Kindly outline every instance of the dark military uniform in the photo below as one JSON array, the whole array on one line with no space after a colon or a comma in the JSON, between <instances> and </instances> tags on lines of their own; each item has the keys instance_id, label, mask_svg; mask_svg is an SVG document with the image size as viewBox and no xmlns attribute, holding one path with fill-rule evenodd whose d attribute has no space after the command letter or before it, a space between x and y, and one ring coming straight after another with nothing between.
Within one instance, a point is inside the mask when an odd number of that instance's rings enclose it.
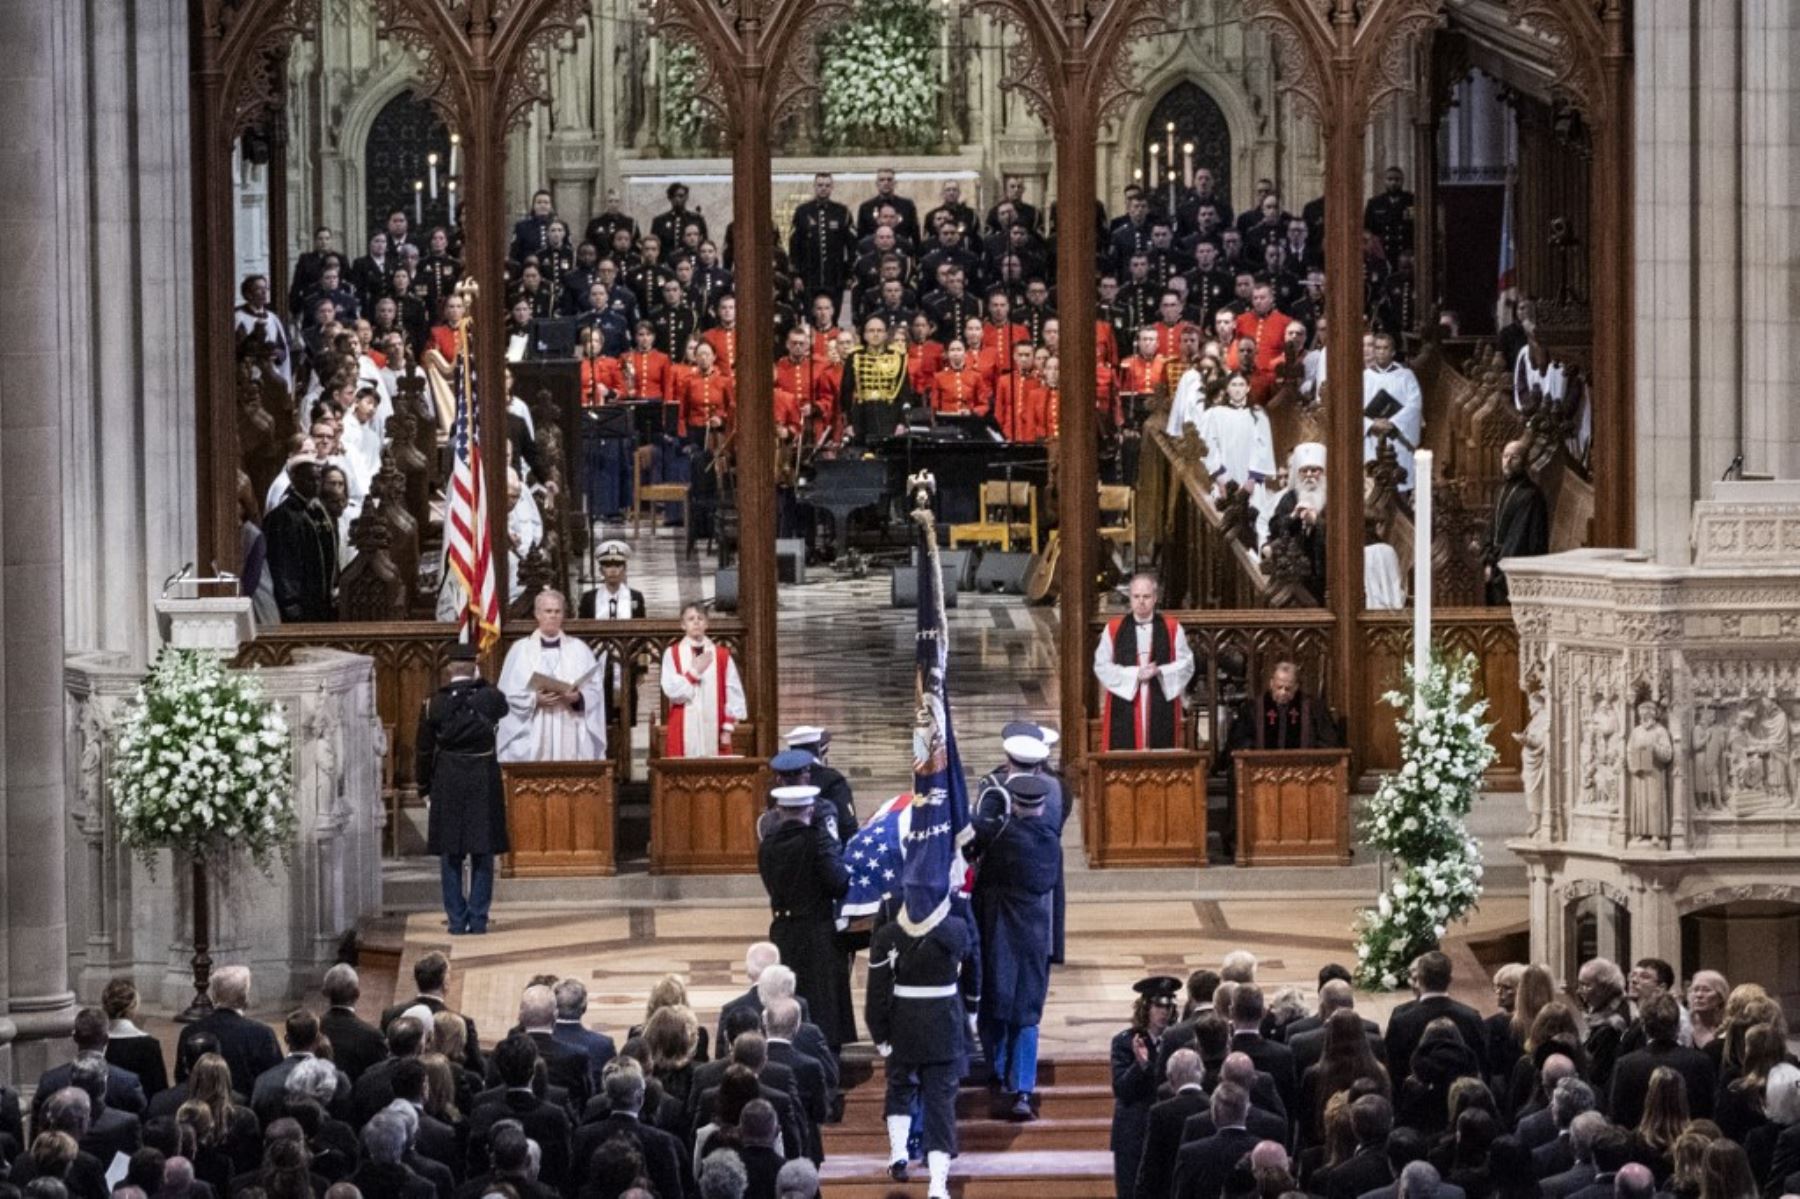
<instances>
[{"instance_id":1,"label":"dark military uniform","mask_svg":"<svg viewBox=\"0 0 1800 1199\"><path fill-rule=\"evenodd\" d=\"M1381 240L1386 256L1390 262L1396 262L1401 251L1412 249L1414 193L1407 191L1384 191L1369 199L1365 207L1364 228Z\"/></svg>"},{"instance_id":2,"label":"dark military uniform","mask_svg":"<svg viewBox=\"0 0 1800 1199\"><path fill-rule=\"evenodd\" d=\"M517 222L514 227L507 260L515 264L522 264L526 257L540 254L548 244L548 227L553 217L530 215Z\"/></svg>"},{"instance_id":3,"label":"dark military uniform","mask_svg":"<svg viewBox=\"0 0 1800 1199\"><path fill-rule=\"evenodd\" d=\"M971 1049L968 1020L979 1004L979 969L974 960L975 937L969 923L953 906L952 912L921 938L908 934L897 919L876 930L871 945L865 1016L872 1041L889 1047L884 1113L888 1118L910 1117L915 1096L923 1092L923 1139L926 1152L956 1153L955 1101L959 1082L966 1072Z\"/></svg>"},{"instance_id":4,"label":"dark military uniform","mask_svg":"<svg viewBox=\"0 0 1800 1199\"><path fill-rule=\"evenodd\" d=\"M833 1051L856 1038L846 958L836 939L835 902L848 892L849 877L840 846L821 825L791 822L782 824L761 843L758 853L760 874L771 903L772 917L769 939L781 950L781 961L796 973L796 993L808 1003L814 1023L820 1027Z\"/></svg>"},{"instance_id":5,"label":"dark military uniform","mask_svg":"<svg viewBox=\"0 0 1800 1199\"><path fill-rule=\"evenodd\" d=\"M834 201L814 199L798 208L794 214L789 244L790 261L809 293L828 292L835 300L845 290L853 266L857 239L851 215L845 206Z\"/></svg>"},{"instance_id":6,"label":"dark military uniform","mask_svg":"<svg viewBox=\"0 0 1800 1199\"><path fill-rule=\"evenodd\" d=\"M482 678L455 679L440 689L425 706L418 729L416 773L420 795L429 800L427 851L441 856L445 907L452 933L486 931L493 873L493 856L510 849L501 771L496 754L496 727L509 708L504 694ZM472 857L469 893L462 891L462 859Z\"/></svg>"},{"instance_id":7,"label":"dark military uniform","mask_svg":"<svg viewBox=\"0 0 1800 1199\"><path fill-rule=\"evenodd\" d=\"M650 318L655 330L655 348L669 356L671 360L678 362L683 361L688 339L698 331L699 321L694 309L689 304L660 305ZM719 363L720 369L729 374L729 364Z\"/></svg>"},{"instance_id":8,"label":"dark military uniform","mask_svg":"<svg viewBox=\"0 0 1800 1199\"><path fill-rule=\"evenodd\" d=\"M939 292L927 299L924 306L926 313L934 323L937 339L947 346L950 341L962 339L967 321L971 319L979 319L982 315L980 302L966 291L960 297L954 296L947 292Z\"/></svg>"},{"instance_id":9,"label":"dark military uniform","mask_svg":"<svg viewBox=\"0 0 1800 1199\"><path fill-rule=\"evenodd\" d=\"M463 264L451 256L434 254L423 259L419 265L418 276L413 282L414 293L425 305L428 320L437 320L441 315L442 299L453 293L463 274Z\"/></svg>"},{"instance_id":10,"label":"dark military uniform","mask_svg":"<svg viewBox=\"0 0 1800 1199\"><path fill-rule=\"evenodd\" d=\"M1202 320L1210 330L1213 316L1219 308L1226 306L1234 297L1235 279L1231 274L1216 267L1210 271L1201 271L1197 266L1187 274L1189 286L1188 293L1190 302L1199 312Z\"/></svg>"},{"instance_id":11,"label":"dark military uniform","mask_svg":"<svg viewBox=\"0 0 1800 1199\"><path fill-rule=\"evenodd\" d=\"M308 501L292 489L263 520L268 566L281 619L285 623L333 621L336 617L333 593L337 577L338 551L335 523L316 500Z\"/></svg>"}]
</instances>

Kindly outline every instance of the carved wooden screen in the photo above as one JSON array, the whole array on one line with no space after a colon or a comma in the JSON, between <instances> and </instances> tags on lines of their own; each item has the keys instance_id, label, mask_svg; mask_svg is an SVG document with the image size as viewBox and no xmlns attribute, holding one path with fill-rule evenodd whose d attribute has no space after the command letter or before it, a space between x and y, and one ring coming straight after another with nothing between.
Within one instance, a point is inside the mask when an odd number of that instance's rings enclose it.
<instances>
[{"instance_id":1,"label":"carved wooden screen","mask_svg":"<svg viewBox=\"0 0 1800 1199\"><path fill-rule=\"evenodd\" d=\"M1231 196L1231 135L1225 116L1211 95L1193 81L1182 81L1170 88L1157 103L1144 133L1144 145L1139 148L1140 165L1148 178L1152 167L1149 146L1153 143L1166 148L1168 123L1174 122L1174 143L1179 168L1183 146L1194 144L1194 166L1209 169L1214 173L1216 194ZM1167 154L1159 150L1157 167L1162 170Z\"/></svg>"},{"instance_id":2,"label":"carved wooden screen","mask_svg":"<svg viewBox=\"0 0 1800 1199\"><path fill-rule=\"evenodd\" d=\"M351 237L354 253L363 253L366 234L385 225L386 215L395 208L403 208L411 221L416 215L415 198L422 207L423 221L414 224L426 228L448 222L448 189L449 132L433 108L409 91L395 96L373 120L365 149L365 191L368 228ZM440 157L437 200L431 199L427 155L434 152ZM421 194L414 189L416 181L427 181L427 189Z\"/></svg>"}]
</instances>

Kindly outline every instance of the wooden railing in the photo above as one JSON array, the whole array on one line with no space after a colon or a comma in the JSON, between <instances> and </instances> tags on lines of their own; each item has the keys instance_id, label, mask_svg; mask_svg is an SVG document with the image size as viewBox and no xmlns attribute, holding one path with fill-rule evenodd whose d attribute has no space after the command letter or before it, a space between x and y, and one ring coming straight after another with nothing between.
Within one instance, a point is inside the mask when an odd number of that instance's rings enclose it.
<instances>
[{"instance_id":1,"label":"wooden railing","mask_svg":"<svg viewBox=\"0 0 1800 1199\"><path fill-rule=\"evenodd\" d=\"M1200 463L1205 449L1196 437L1175 438L1153 425L1144 431L1136 503L1139 561L1156 561L1169 601L1190 608L1267 608L1276 602L1277 589L1214 500L1211 483ZM1255 520L1248 510L1234 513L1235 521Z\"/></svg>"},{"instance_id":2,"label":"wooden railing","mask_svg":"<svg viewBox=\"0 0 1800 1199\"><path fill-rule=\"evenodd\" d=\"M417 802L415 763L417 722L423 705L436 689L456 633L454 626L434 622L412 621L358 624L284 625L268 630L240 649L236 666L271 666L291 663L297 650L328 648L366 655L375 660L376 702L381 721L389 730L387 777L401 804ZM602 621L576 620L565 623L565 633L581 638L597 654L606 652L635 672L659 670L663 649L683 634L679 620ZM740 658L743 652L741 624L734 618L714 617L708 634ZM502 650L533 630L529 621L511 621L504 626ZM612 723L615 734L625 730L617 718ZM614 703L615 716L631 708ZM615 751L624 738L613 737Z\"/></svg>"},{"instance_id":3,"label":"wooden railing","mask_svg":"<svg viewBox=\"0 0 1800 1199\"><path fill-rule=\"evenodd\" d=\"M1346 731L1353 758L1353 778L1360 789L1371 789L1378 774L1400 768L1400 747L1395 721L1400 712L1382 702L1384 694L1404 687L1404 668L1411 658L1412 612L1364 612L1358 619L1355 645L1337 647L1332 614L1323 610L1285 609L1277 611L1170 611L1183 628L1196 659L1196 672L1187 697L1188 715L1195 723L1191 745L1212 748L1216 759L1233 713L1248 695L1260 694L1272 665L1284 659L1297 663L1304 688L1320 696ZM1472 652L1477 658L1476 685L1489 702L1488 720L1495 724L1490 738L1500 755L1487 780L1493 790L1518 789L1519 748L1513 734L1523 730L1527 715L1518 675L1518 636L1508 608L1452 608L1433 612L1434 644L1446 652ZM1358 689L1342 697L1329 693L1333 653L1356 654ZM1089 712L1099 714L1104 696L1089 673ZM1097 620L1090 631L1095 639L1103 635L1107 618Z\"/></svg>"}]
</instances>

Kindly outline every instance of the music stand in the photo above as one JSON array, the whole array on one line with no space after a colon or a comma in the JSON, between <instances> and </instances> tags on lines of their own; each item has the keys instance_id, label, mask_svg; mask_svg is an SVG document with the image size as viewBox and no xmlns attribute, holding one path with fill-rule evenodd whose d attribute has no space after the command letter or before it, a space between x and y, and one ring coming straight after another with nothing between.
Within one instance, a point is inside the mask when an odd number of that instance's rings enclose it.
<instances>
[{"instance_id":1,"label":"music stand","mask_svg":"<svg viewBox=\"0 0 1800 1199\"><path fill-rule=\"evenodd\" d=\"M631 440L635 434L633 415L624 405L613 404L587 408L585 414L590 423L589 427L592 434L601 438Z\"/></svg>"},{"instance_id":2,"label":"music stand","mask_svg":"<svg viewBox=\"0 0 1800 1199\"><path fill-rule=\"evenodd\" d=\"M578 323L577 318L537 318L532 323L529 341L530 357L537 359L566 359L575 357Z\"/></svg>"},{"instance_id":3,"label":"music stand","mask_svg":"<svg viewBox=\"0 0 1800 1199\"><path fill-rule=\"evenodd\" d=\"M674 438L679 432L679 404L658 400L629 401L625 406L630 409L632 426L639 444L648 444L661 437Z\"/></svg>"}]
</instances>

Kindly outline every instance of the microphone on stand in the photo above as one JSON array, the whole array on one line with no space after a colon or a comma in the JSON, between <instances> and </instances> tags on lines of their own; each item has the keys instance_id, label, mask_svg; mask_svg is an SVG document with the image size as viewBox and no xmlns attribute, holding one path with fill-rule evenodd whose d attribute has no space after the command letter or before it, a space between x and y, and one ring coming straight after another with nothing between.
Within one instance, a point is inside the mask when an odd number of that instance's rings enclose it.
<instances>
[{"instance_id":1,"label":"microphone on stand","mask_svg":"<svg viewBox=\"0 0 1800 1199\"><path fill-rule=\"evenodd\" d=\"M1734 457L1721 477L1721 481L1727 481L1737 478L1741 478L1744 459L1743 453L1739 452Z\"/></svg>"}]
</instances>

